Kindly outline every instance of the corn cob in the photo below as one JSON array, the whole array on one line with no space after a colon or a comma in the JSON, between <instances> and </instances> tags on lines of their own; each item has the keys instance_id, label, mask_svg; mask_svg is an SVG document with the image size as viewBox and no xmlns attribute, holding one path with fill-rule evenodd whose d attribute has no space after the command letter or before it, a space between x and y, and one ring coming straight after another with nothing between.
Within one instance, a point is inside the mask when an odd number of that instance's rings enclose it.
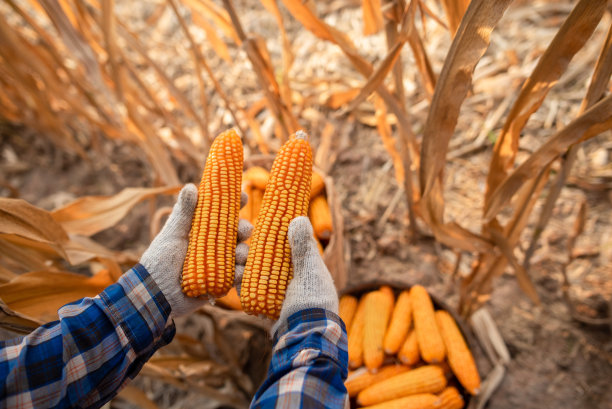
<instances>
[{"instance_id":1,"label":"corn cob","mask_svg":"<svg viewBox=\"0 0 612 409\"><path fill-rule=\"evenodd\" d=\"M390 298L391 303L394 304L395 296L393 290L390 286L386 285L384 285L379 288L379 289L389 300Z\"/></svg>"},{"instance_id":2,"label":"corn cob","mask_svg":"<svg viewBox=\"0 0 612 409\"><path fill-rule=\"evenodd\" d=\"M364 407L361 409L407 409L405 408L414 409L436 409L435 405L438 400L438 396L428 393L424 393L422 394L417 394L398 399L388 401L371 406Z\"/></svg>"},{"instance_id":3,"label":"corn cob","mask_svg":"<svg viewBox=\"0 0 612 409\"><path fill-rule=\"evenodd\" d=\"M356 298L350 295L343 295L339 301L339 315L345 324L346 328L348 332L354 317L357 307L358 302Z\"/></svg>"},{"instance_id":4,"label":"corn cob","mask_svg":"<svg viewBox=\"0 0 612 409\"><path fill-rule=\"evenodd\" d=\"M256 189L252 184L248 183L243 183L242 190L248 195L248 200L246 204L239 212L239 217L247 220L252 223L253 217L253 205L252 201L253 193Z\"/></svg>"},{"instance_id":5,"label":"corn cob","mask_svg":"<svg viewBox=\"0 0 612 409\"><path fill-rule=\"evenodd\" d=\"M242 308L240 303L240 299L235 288L231 288L228 293L224 296L216 300L217 303L228 308L235 310L241 310Z\"/></svg>"},{"instance_id":6,"label":"corn cob","mask_svg":"<svg viewBox=\"0 0 612 409\"><path fill-rule=\"evenodd\" d=\"M368 387L358 394L357 401L360 405L367 406L411 395L423 393L436 393L442 391L446 385L446 379L441 369L437 366L427 365L390 378Z\"/></svg>"},{"instance_id":7,"label":"corn cob","mask_svg":"<svg viewBox=\"0 0 612 409\"><path fill-rule=\"evenodd\" d=\"M237 242L238 217L240 208L241 182L243 162L243 150L241 138L231 129L219 135L214 141L210 149L199 188L198 200L192 221L188 249L182 272L182 291L188 296L193 297L208 294L218 297L225 295L233 285L235 270L235 249Z\"/></svg>"},{"instance_id":8,"label":"corn cob","mask_svg":"<svg viewBox=\"0 0 612 409\"><path fill-rule=\"evenodd\" d=\"M455 387L449 387L445 388L439 396L438 394L438 399L435 405L435 409L462 409L464 406L464 401L461 395Z\"/></svg>"},{"instance_id":9,"label":"corn cob","mask_svg":"<svg viewBox=\"0 0 612 409\"><path fill-rule=\"evenodd\" d=\"M357 368L361 366L363 362L363 340L364 334L365 312L365 302L369 294L362 296L360 300L348 334L348 344L349 366L352 368Z\"/></svg>"},{"instance_id":10,"label":"corn cob","mask_svg":"<svg viewBox=\"0 0 612 409\"><path fill-rule=\"evenodd\" d=\"M298 131L295 136L282 146L273 164L256 225L251 240L251 246L243 277L241 291L241 301L244 311L250 314L263 314L274 319L278 318L288 284L293 276L293 268L291 256L291 250L288 239L288 227L293 218L307 215L309 193L312 171L312 153L304 132Z\"/></svg>"},{"instance_id":11,"label":"corn cob","mask_svg":"<svg viewBox=\"0 0 612 409\"><path fill-rule=\"evenodd\" d=\"M324 196L320 195L311 200L308 214L316 236L322 240L329 240L333 231L332 217L330 209L326 199Z\"/></svg>"},{"instance_id":12,"label":"corn cob","mask_svg":"<svg viewBox=\"0 0 612 409\"><path fill-rule=\"evenodd\" d=\"M409 291L403 291L399 296L395 305L390 323L385 336L383 345L385 353L390 354L396 354L406 339L412 320L411 307L411 302L409 296Z\"/></svg>"},{"instance_id":13,"label":"corn cob","mask_svg":"<svg viewBox=\"0 0 612 409\"><path fill-rule=\"evenodd\" d=\"M258 189L264 191L270 175L268 171L262 167L257 166L253 166L248 169L244 172L243 179L246 183L247 182Z\"/></svg>"},{"instance_id":14,"label":"corn cob","mask_svg":"<svg viewBox=\"0 0 612 409\"><path fill-rule=\"evenodd\" d=\"M419 349L415 331L411 330L408 335L406 339L402 345L398 353L398 357L403 364L409 365L413 365L417 363L420 359Z\"/></svg>"},{"instance_id":15,"label":"corn cob","mask_svg":"<svg viewBox=\"0 0 612 409\"><path fill-rule=\"evenodd\" d=\"M365 307L365 324L363 346L363 357L365 366L373 373L382 365L384 358L383 341L388 322L393 308L393 294L383 290L379 290L369 294L366 300Z\"/></svg>"},{"instance_id":16,"label":"corn cob","mask_svg":"<svg viewBox=\"0 0 612 409\"><path fill-rule=\"evenodd\" d=\"M367 387L399 374L406 372L411 369L407 366L394 364L396 365L383 366L376 374L369 373L366 368L360 368L348 377L345 384L350 398L356 396L359 392Z\"/></svg>"},{"instance_id":17,"label":"corn cob","mask_svg":"<svg viewBox=\"0 0 612 409\"><path fill-rule=\"evenodd\" d=\"M410 291L410 295L415 329L421 357L428 363L433 363L442 362L445 356L445 347L436 322L433 305L430 297L425 288L419 285L414 285Z\"/></svg>"},{"instance_id":18,"label":"corn cob","mask_svg":"<svg viewBox=\"0 0 612 409\"><path fill-rule=\"evenodd\" d=\"M311 186L310 198L311 200L318 195L323 191L325 187L325 183L323 177L317 172L313 171L312 175Z\"/></svg>"},{"instance_id":19,"label":"corn cob","mask_svg":"<svg viewBox=\"0 0 612 409\"><path fill-rule=\"evenodd\" d=\"M316 236L315 238L320 255L323 255L324 253L324 249L320 241Z\"/></svg>"},{"instance_id":20,"label":"corn cob","mask_svg":"<svg viewBox=\"0 0 612 409\"><path fill-rule=\"evenodd\" d=\"M435 312L435 317L447 350L448 362L453 372L459 381L465 388L469 392L474 395L478 393L480 386L480 377L473 357L457 325L451 315L445 311L440 310Z\"/></svg>"}]
</instances>

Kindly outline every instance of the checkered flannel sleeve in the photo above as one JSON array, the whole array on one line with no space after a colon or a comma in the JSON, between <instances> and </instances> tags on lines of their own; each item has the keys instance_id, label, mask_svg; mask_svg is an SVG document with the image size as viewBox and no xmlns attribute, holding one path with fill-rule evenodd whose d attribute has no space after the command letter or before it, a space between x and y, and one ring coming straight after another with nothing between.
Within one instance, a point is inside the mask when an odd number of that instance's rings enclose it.
<instances>
[{"instance_id":1,"label":"checkered flannel sleeve","mask_svg":"<svg viewBox=\"0 0 612 409\"><path fill-rule=\"evenodd\" d=\"M347 393L344 383L348 370L347 335L344 323L337 315L329 311L317 308L304 310L293 314L285 325L278 329L275 344L267 378L257 392L251 405L252 408L343 408L347 400Z\"/></svg>"},{"instance_id":2,"label":"checkered flannel sleeve","mask_svg":"<svg viewBox=\"0 0 612 409\"><path fill-rule=\"evenodd\" d=\"M143 266L137 265L122 276L118 281L93 298L85 298L61 307L58 312L59 320L39 327L29 335L7 341L0 342L0 406L4 408L98 408L115 396L121 388L137 375L143 365L157 349L169 343L175 334L174 323L168 321L170 306L149 274Z\"/></svg>"}]
</instances>

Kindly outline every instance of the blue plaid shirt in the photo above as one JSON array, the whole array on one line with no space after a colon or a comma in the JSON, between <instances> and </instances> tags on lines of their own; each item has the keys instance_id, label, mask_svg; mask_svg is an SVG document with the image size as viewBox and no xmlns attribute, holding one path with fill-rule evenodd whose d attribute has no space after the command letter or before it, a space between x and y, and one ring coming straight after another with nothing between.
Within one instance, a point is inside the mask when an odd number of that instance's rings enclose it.
<instances>
[{"instance_id":1,"label":"blue plaid shirt","mask_svg":"<svg viewBox=\"0 0 612 409\"><path fill-rule=\"evenodd\" d=\"M0 342L0 408L99 408L115 396L121 388L137 375L144 364L156 350L170 342L176 333L174 323L169 319L170 307L163 295L144 267L138 264L96 297L82 299L64 306L58 310L59 320L43 325L27 336ZM285 327L280 329L267 379L257 393L252 406L258 408L294 408L309 407L342 408L347 397L343 382L347 375L347 344L345 327L337 315L317 308L294 314Z\"/></svg>"},{"instance_id":2,"label":"blue plaid shirt","mask_svg":"<svg viewBox=\"0 0 612 409\"><path fill-rule=\"evenodd\" d=\"M266 379L257 392L250 408L299 409L297 408L343 408L348 402L348 397L344 382L347 378L348 358L347 335L344 323L335 313L321 309L307 309L294 314L277 330L272 358Z\"/></svg>"}]
</instances>

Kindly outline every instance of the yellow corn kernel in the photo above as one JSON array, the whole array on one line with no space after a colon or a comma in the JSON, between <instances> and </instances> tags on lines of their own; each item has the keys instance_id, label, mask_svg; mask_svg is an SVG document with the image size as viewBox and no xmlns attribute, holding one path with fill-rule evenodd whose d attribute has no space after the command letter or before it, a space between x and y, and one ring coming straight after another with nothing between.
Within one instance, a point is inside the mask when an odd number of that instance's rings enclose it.
<instances>
[{"instance_id":1,"label":"yellow corn kernel","mask_svg":"<svg viewBox=\"0 0 612 409\"><path fill-rule=\"evenodd\" d=\"M352 368L357 368L361 366L363 362L363 340L364 334L365 312L365 302L369 294L364 294L360 300L348 334L348 346L349 366Z\"/></svg>"},{"instance_id":2,"label":"yellow corn kernel","mask_svg":"<svg viewBox=\"0 0 612 409\"><path fill-rule=\"evenodd\" d=\"M215 300L219 305L235 310L242 310L239 297L235 288L231 288L228 293L224 296Z\"/></svg>"},{"instance_id":3,"label":"yellow corn kernel","mask_svg":"<svg viewBox=\"0 0 612 409\"><path fill-rule=\"evenodd\" d=\"M408 335L406 339L399 350L398 357L403 364L410 365L414 365L420 360L420 356L418 344L416 334L414 330L410 330Z\"/></svg>"},{"instance_id":4,"label":"yellow corn kernel","mask_svg":"<svg viewBox=\"0 0 612 409\"><path fill-rule=\"evenodd\" d=\"M447 350L448 360L449 365L462 386L469 392L474 395L478 393L480 386L480 377L473 357L457 325L452 317L447 311L440 310L435 312L435 317Z\"/></svg>"},{"instance_id":5,"label":"yellow corn kernel","mask_svg":"<svg viewBox=\"0 0 612 409\"><path fill-rule=\"evenodd\" d=\"M396 354L406 339L412 321L411 304L409 295L409 291L405 290L400 294L395 305L390 323L385 336L383 346L385 353L390 354Z\"/></svg>"},{"instance_id":6,"label":"yellow corn kernel","mask_svg":"<svg viewBox=\"0 0 612 409\"><path fill-rule=\"evenodd\" d=\"M429 295L426 289L420 285L416 285L411 288L410 292L411 304L413 313L414 327L416 332L420 353L423 360L429 363L437 363L442 362L445 356L445 347L435 319L433 304Z\"/></svg>"},{"instance_id":7,"label":"yellow corn kernel","mask_svg":"<svg viewBox=\"0 0 612 409\"><path fill-rule=\"evenodd\" d=\"M193 216L187 253L184 263L182 277L182 291L188 296L193 297L208 294L218 297L225 295L233 285L235 270L235 249L237 241L238 218L240 207L241 183L243 160L243 150L241 138L231 129L219 135L214 141L209 152L199 187L197 205Z\"/></svg>"},{"instance_id":8,"label":"yellow corn kernel","mask_svg":"<svg viewBox=\"0 0 612 409\"><path fill-rule=\"evenodd\" d=\"M363 406L372 405L387 401L404 397L410 395L425 393L436 393L443 390L447 382L442 370L438 366L426 365L392 377L388 379L368 387L360 392L357 397L358 404Z\"/></svg>"},{"instance_id":9,"label":"yellow corn kernel","mask_svg":"<svg viewBox=\"0 0 612 409\"><path fill-rule=\"evenodd\" d=\"M365 307L365 316L363 348L363 353L364 363L370 372L376 372L382 365L384 358L383 343L384 337L393 307L394 299L392 291L390 293L384 289L372 292L367 296Z\"/></svg>"},{"instance_id":10,"label":"yellow corn kernel","mask_svg":"<svg viewBox=\"0 0 612 409\"><path fill-rule=\"evenodd\" d=\"M394 364L396 365L383 366L376 374L371 373L365 368L361 368L349 375L349 376L345 382L345 384L350 398L356 396L359 392L367 387L399 374L406 372L411 368L407 366Z\"/></svg>"},{"instance_id":11,"label":"yellow corn kernel","mask_svg":"<svg viewBox=\"0 0 612 409\"><path fill-rule=\"evenodd\" d=\"M288 285L293 276L293 266L291 256L291 250L288 239L288 226L295 217L307 215L312 171L312 152L304 132L298 131L295 136L282 146L273 164L251 240L251 245L243 277L241 291L241 303L245 312L255 315L262 314L274 319L278 318Z\"/></svg>"},{"instance_id":12,"label":"yellow corn kernel","mask_svg":"<svg viewBox=\"0 0 612 409\"><path fill-rule=\"evenodd\" d=\"M320 195L310 201L309 211L308 215L312 224L315 235L322 240L330 240L333 230L332 215L327 201L325 197Z\"/></svg>"},{"instance_id":13,"label":"yellow corn kernel","mask_svg":"<svg viewBox=\"0 0 612 409\"><path fill-rule=\"evenodd\" d=\"M265 190L267 182L268 182L270 173L266 169L262 167L257 166L253 166L246 170L243 176L243 180L248 183L260 190L263 191Z\"/></svg>"},{"instance_id":14,"label":"yellow corn kernel","mask_svg":"<svg viewBox=\"0 0 612 409\"><path fill-rule=\"evenodd\" d=\"M323 177L317 172L313 171L312 176L311 182L311 186L310 199L312 199L321 193L325 188L325 183Z\"/></svg>"},{"instance_id":15,"label":"yellow corn kernel","mask_svg":"<svg viewBox=\"0 0 612 409\"><path fill-rule=\"evenodd\" d=\"M388 401L371 406L364 407L361 409L407 409L405 408L414 409L437 409L435 405L438 400L438 396L424 392L423 394L418 394L407 396L403 398L396 399Z\"/></svg>"},{"instance_id":16,"label":"yellow corn kernel","mask_svg":"<svg viewBox=\"0 0 612 409\"><path fill-rule=\"evenodd\" d=\"M350 295L343 295L339 301L339 316L343 321L348 332L352 322L357 309L358 302L356 298Z\"/></svg>"},{"instance_id":17,"label":"yellow corn kernel","mask_svg":"<svg viewBox=\"0 0 612 409\"><path fill-rule=\"evenodd\" d=\"M464 406L464 401L461 395L455 387L449 387L445 388L439 396L438 394L438 399L435 405L435 409L462 409Z\"/></svg>"}]
</instances>

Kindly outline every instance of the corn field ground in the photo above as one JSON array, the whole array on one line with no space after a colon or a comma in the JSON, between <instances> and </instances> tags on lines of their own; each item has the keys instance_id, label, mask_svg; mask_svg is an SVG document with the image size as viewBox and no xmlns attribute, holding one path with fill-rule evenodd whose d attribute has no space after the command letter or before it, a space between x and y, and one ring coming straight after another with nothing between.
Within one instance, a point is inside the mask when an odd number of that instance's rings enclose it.
<instances>
[{"instance_id":1,"label":"corn field ground","mask_svg":"<svg viewBox=\"0 0 612 409\"><path fill-rule=\"evenodd\" d=\"M502 366L504 375L481 404L489 408L609 408L612 396L608 381L612 378L612 85L612 7L607 0L546 1L426 0L154 0L137 6L126 0L5 0L0 6L0 336L7 339L55 318L57 307L81 297L96 295L136 261L159 229L183 182L198 182L212 137L232 126L244 137L245 163L273 153L292 132L303 127L310 134L317 168L330 177L343 221L341 278L350 286L381 279L424 285L466 319L481 308L493 316L512 357L501 366L481 351L476 358L484 377ZM177 322L177 336L172 344L155 355L134 383L108 405L113 408L245 407L265 373L269 350L266 332L270 324L244 314L211 306Z\"/></svg>"}]
</instances>

